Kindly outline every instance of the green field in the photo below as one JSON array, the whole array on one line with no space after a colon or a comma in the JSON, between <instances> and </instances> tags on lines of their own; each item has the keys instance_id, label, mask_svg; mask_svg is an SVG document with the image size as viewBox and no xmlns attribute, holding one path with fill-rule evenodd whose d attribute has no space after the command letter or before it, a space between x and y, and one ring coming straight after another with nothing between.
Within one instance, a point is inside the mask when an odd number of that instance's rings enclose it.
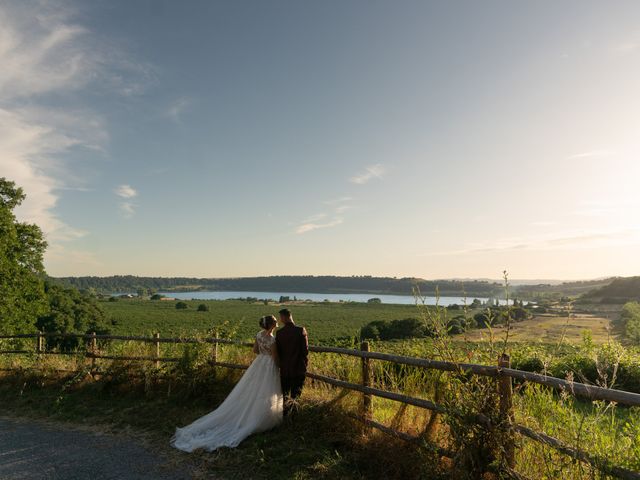
<instances>
[{"instance_id":1,"label":"green field","mask_svg":"<svg viewBox=\"0 0 640 480\"><path fill-rule=\"evenodd\" d=\"M151 334L157 332L164 336L171 335L180 335L185 336L207 333L217 327L223 334L241 340L252 339L259 330L258 321L261 316L272 314L277 316L278 310L283 306L276 304L268 305L229 300L187 301L188 306L187 310L177 310L173 301L122 300L115 302L100 302L112 324L112 333L127 335ZM292 310L296 323L308 329L310 342L314 344L328 343L333 339L358 336L361 326L375 320L389 320L415 317L419 314L416 306L354 303L302 303L287 306ZM199 304L206 304L210 310L202 313L196 310Z\"/></svg>"}]
</instances>

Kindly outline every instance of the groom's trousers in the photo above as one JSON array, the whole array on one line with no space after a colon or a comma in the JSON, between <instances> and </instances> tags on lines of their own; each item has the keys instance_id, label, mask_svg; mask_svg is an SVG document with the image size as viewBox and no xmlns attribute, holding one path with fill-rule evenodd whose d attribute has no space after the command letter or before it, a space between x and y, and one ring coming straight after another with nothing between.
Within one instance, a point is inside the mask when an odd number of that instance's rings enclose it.
<instances>
[{"instance_id":1,"label":"groom's trousers","mask_svg":"<svg viewBox=\"0 0 640 480\"><path fill-rule=\"evenodd\" d=\"M285 403L284 410L285 416L290 411L292 402L293 401L300 397L303 387L305 379L305 375L293 376L281 377L281 385Z\"/></svg>"}]
</instances>

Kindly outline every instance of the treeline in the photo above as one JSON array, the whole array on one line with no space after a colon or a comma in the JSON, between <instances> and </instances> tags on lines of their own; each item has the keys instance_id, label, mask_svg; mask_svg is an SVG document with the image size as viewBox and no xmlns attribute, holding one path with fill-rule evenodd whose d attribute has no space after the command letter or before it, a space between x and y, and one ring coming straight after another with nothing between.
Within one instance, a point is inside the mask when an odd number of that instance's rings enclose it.
<instances>
[{"instance_id":1,"label":"treeline","mask_svg":"<svg viewBox=\"0 0 640 480\"><path fill-rule=\"evenodd\" d=\"M565 282L555 285L550 284L522 285L514 288L519 298L530 299L539 299L558 300L564 297L573 297L585 294L599 288L607 286L614 280L614 277L605 279Z\"/></svg>"},{"instance_id":2,"label":"treeline","mask_svg":"<svg viewBox=\"0 0 640 480\"><path fill-rule=\"evenodd\" d=\"M609 284L596 289L585 294L582 299L594 302L607 303L618 303L622 304L631 301L640 301L640 276L631 277L616 278Z\"/></svg>"},{"instance_id":3,"label":"treeline","mask_svg":"<svg viewBox=\"0 0 640 480\"><path fill-rule=\"evenodd\" d=\"M412 278L399 278L363 276L272 276L237 278L147 277L124 275L104 277L67 277L55 279L66 285L83 290L93 289L102 293L135 292L139 289L162 291L196 290L211 291L256 291L322 293L355 293L411 295L416 285L424 296L433 296L438 289L440 296L497 297L504 293L501 284L484 281L464 281L442 280L434 281Z\"/></svg>"},{"instance_id":4,"label":"treeline","mask_svg":"<svg viewBox=\"0 0 640 480\"><path fill-rule=\"evenodd\" d=\"M45 332L68 333L108 332L108 326L103 312L94 298L75 289L62 286L47 281L42 259L46 246L41 229L36 225L28 224L17 220L14 211L25 198L24 192L12 182L0 177L0 332L7 334L32 332L37 329ZM77 339L48 339L59 347L71 349L77 347Z\"/></svg>"}]
</instances>

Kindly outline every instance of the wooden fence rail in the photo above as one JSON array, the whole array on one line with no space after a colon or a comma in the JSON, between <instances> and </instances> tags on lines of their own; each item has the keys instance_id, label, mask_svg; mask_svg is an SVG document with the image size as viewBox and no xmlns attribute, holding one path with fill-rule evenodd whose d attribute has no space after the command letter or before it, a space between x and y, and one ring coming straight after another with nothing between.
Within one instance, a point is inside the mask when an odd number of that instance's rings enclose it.
<instances>
[{"instance_id":1,"label":"wooden fence rail","mask_svg":"<svg viewBox=\"0 0 640 480\"><path fill-rule=\"evenodd\" d=\"M410 357L370 351L368 343L363 341L360 350L320 346L310 346L309 351L319 353L330 353L361 358L362 367L360 384L353 383L311 372L307 373L307 378L344 389L362 393L362 407L359 415L354 416L366 425L405 440L420 443L444 456L452 456L451 452L427 441L423 438L415 437L373 421L372 396L386 399L426 409L439 414L454 414L445 407L431 401L373 387L371 360L375 360L416 367L465 374L495 377L500 401L501 428L505 429L501 447L505 455L506 464L504 472L510 477L520 479L525 478L515 471L515 433L519 434L586 464L608 475L627 480L640 480L640 473L612 464L607 460L570 446L559 440L544 433L535 431L514 421L512 379L539 384L590 400L603 400L629 406L640 406L640 394L605 388L565 380L535 373L511 369L507 354L500 357L496 366L448 362L437 360ZM218 361L218 344L252 347L253 343L217 338L162 338L156 333L153 337L91 334L64 334L39 332L28 334L0 335L0 339L36 339L34 350L0 350L0 354L73 355L77 353L46 351L45 338L75 338L87 341L83 355L91 359L93 372L96 359L154 362L157 367L166 362L180 362L180 358L160 356L160 343L183 344L213 344L212 356L209 365L234 369L245 369L249 366ZM106 340L135 341L155 344L153 356L127 356L99 355L97 342ZM488 418L477 414L475 421L487 427L492 426Z\"/></svg>"}]
</instances>

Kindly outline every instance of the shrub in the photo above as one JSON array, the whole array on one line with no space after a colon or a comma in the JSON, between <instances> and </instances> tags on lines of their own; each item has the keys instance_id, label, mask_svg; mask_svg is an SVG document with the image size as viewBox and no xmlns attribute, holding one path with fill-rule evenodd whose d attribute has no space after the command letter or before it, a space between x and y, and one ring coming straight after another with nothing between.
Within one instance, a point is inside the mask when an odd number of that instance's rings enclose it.
<instances>
[{"instance_id":1,"label":"shrub","mask_svg":"<svg viewBox=\"0 0 640 480\"><path fill-rule=\"evenodd\" d=\"M209 311L209 307L205 304L199 304L197 308L197 311L201 312L205 312Z\"/></svg>"},{"instance_id":2,"label":"shrub","mask_svg":"<svg viewBox=\"0 0 640 480\"><path fill-rule=\"evenodd\" d=\"M414 318L407 318L407 319L387 321L374 321L361 328L361 336L363 339L367 338L371 339L388 340L396 339L417 338L428 336L429 331L425 323L421 320Z\"/></svg>"},{"instance_id":3,"label":"shrub","mask_svg":"<svg viewBox=\"0 0 640 480\"><path fill-rule=\"evenodd\" d=\"M366 302L369 304L381 304L382 302L380 298L371 298Z\"/></svg>"},{"instance_id":4,"label":"shrub","mask_svg":"<svg viewBox=\"0 0 640 480\"><path fill-rule=\"evenodd\" d=\"M628 302L623 306L620 317L621 322L626 336L633 341L640 344L640 302Z\"/></svg>"},{"instance_id":5,"label":"shrub","mask_svg":"<svg viewBox=\"0 0 640 480\"><path fill-rule=\"evenodd\" d=\"M160 300L166 296L159 294L155 293L157 294L153 294L150 298L150 300Z\"/></svg>"},{"instance_id":6,"label":"shrub","mask_svg":"<svg viewBox=\"0 0 640 480\"><path fill-rule=\"evenodd\" d=\"M177 302L175 306L175 308L180 310L182 309L186 309L188 308L188 304L185 302Z\"/></svg>"},{"instance_id":7,"label":"shrub","mask_svg":"<svg viewBox=\"0 0 640 480\"><path fill-rule=\"evenodd\" d=\"M47 282L45 286L45 290L49 304L49 311L44 315L39 316L36 322L37 328L42 331L52 333L79 333L83 334L94 332L101 334L109 333L104 313L94 297L81 293L77 290L64 288ZM77 338L67 338L54 337L46 339L49 347L58 347L66 351L76 349L80 343Z\"/></svg>"}]
</instances>

